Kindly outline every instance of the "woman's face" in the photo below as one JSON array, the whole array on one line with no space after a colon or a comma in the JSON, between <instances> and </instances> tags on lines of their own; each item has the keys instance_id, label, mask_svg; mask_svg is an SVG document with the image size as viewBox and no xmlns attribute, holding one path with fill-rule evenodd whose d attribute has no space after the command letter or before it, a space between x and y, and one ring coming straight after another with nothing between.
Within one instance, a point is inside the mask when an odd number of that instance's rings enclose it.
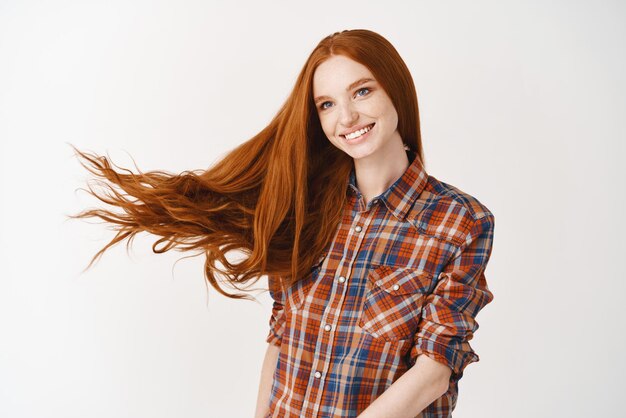
<instances>
[{"instance_id":1,"label":"woman's face","mask_svg":"<svg viewBox=\"0 0 626 418\"><path fill-rule=\"evenodd\" d=\"M313 76L313 96L323 131L331 143L355 159L373 156L379 158L387 155L386 148L392 146L402 146L402 139L397 130L398 115L389 97L375 79L367 67L343 55L334 55L318 66Z\"/></svg>"}]
</instances>

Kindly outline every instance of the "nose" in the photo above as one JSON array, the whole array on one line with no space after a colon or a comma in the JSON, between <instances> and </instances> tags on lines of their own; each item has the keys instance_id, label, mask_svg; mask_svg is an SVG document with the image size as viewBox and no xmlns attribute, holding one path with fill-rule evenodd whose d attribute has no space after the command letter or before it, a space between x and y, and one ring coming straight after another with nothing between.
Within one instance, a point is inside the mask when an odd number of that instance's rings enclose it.
<instances>
[{"instance_id":1,"label":"nose","mask_svg":"<svg viewBox=\"0 0 626 418\"><path fill-rule=\"evenodd\" d=\"M340 114L339 121L346 129L356 124L356 122L358 119L358 112L354 108L352 103L350 102L340 105L340 110L339 108Z\"/></svg>"}]
</instances>

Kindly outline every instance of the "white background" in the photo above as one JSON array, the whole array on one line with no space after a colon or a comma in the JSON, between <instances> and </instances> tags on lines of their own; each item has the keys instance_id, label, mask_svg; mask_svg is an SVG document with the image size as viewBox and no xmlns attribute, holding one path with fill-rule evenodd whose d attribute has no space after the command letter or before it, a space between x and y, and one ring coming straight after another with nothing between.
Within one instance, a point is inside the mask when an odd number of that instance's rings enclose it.
<instances>
[{"instance_id":1,"label":"white background","mask_svg":"<svg viewBox=\"0 0 626 418\"><path fill-rule=\"evenodd\" d=\"M81 274L91 257L113 237L113 232L95 221L71 221L64 216L100 203L79 190L89 178L67 144L110 156L120 166L145 170L160 169L172 172L209 167L230 149L262 130L283 103L309 53L324 36L343 29L366 28L379 32L394 44L409 66L417 86L427 170L430 174L475 196L496 215L496 236L486 278L496 298L477 317L480 328L471 343L481 359L467 368L460 387L456 418L620 416L624 365L624 238L625 182L626 91L625 4L617 1L386 1L298 2L118 1L0 1L0 211L0 417L253 417L271 306L268 292L254 292L260 303L227 299L203 284L202 258L181 259L186 253L152 254L153 236L139 235L128 255L123 244L109 250L93 268Z\"/></svg>"}]
</instances>

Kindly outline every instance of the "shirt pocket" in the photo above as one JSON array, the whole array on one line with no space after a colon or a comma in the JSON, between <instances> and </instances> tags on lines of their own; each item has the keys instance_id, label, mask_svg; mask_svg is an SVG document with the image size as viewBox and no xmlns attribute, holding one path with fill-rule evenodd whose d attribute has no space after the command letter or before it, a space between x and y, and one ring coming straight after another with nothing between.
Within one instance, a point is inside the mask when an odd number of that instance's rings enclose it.
<instances>
[{"instance_id":1,"label":"shirt pocket","mask_svg":"<svg viewBox=\"0 0 626 418\"><path fill-rule=\"evenodd\" d=\"M320 257L313 267L311 269L311 273L306 278L299 280L290 287L287 291L286 303L289 310L293 312L302 309L307 297L311 291L322 265L326 255L324 252Z\"/></svg>"},{"instance_id":2,"label":"shirt pocket","mask_svg":"<svg viewBox=\"0 0 626 418\"><path fill-rule=\"evenodd\" d=\"M375 338L379 338L389 341L407 340L416 332L425 296L429 293L432 282L432 275L424 270L384 265L372 265L368 271L363 306L358 323L359 327Z\"/></svg>"}]
</instances>

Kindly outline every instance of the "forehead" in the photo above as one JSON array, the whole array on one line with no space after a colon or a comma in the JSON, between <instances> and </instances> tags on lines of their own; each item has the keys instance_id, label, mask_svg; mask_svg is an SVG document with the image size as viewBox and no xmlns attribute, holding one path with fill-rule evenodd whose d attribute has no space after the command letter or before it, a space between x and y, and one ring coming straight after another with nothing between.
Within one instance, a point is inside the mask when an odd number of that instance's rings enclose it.
<instances>
[{"instance_id":1,"label":"forehead","mask_svg":"<svg viewBox=\"0 0 626 418\"><path fill-rule=\"evenodd\" d=\"M342 55L337 55L331 57L319 65L316 69L313 76L313 89L314 95L338 93L345 92L346 87L355 81L361 78L374 78L369 69L360 63Z\"/></svg>"}]
</instances>

